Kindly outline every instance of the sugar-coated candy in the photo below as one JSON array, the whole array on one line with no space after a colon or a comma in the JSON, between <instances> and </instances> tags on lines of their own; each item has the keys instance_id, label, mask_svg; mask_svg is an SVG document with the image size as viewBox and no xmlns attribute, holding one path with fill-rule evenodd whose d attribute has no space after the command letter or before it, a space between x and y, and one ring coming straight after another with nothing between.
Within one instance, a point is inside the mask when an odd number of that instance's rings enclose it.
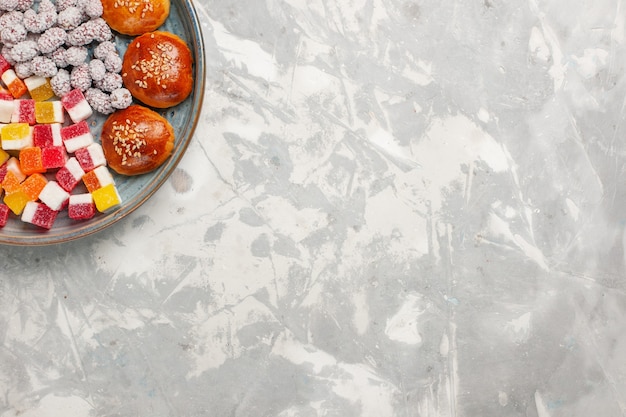
<instances>
[{"instance_id":1,"label":"sugar-coated candy","mask_svg":"<svg viewBox=\"0 0 626 417\"><path fill-rule=\"evenodd\" d=\"M56 181L52 180L53 181L49 181L39 194L39 199L49 207L52 209L57 211L64 207L64 206L68 201L70 194L62 188Z\"/></svg>"},{"instance_id":2,"label":"sugar-coated candy","mask_svg":"<svg viewBox=\"0 0 626 417\"><path fill-rule=\"evenodd\" d=\"M46 172L46 170L43 165L41 148L32 146L30 147L26 147L20 150L19 156L21 171L27 175Z\"/></svg>"},{"instance_id":3,"label":"sugar-coated candy","mask_svg":"<svg viewBox=\"0 0 626 417\"><path fill-rule=\"evenodd\" d=\"M80 65L73 67L70 72L70 82L73 88L83 91L87 90L91 86L92 80L90 75L89 70L88 64L85 63Z\"/></svg>"},{"instance_id":4,"label":"sugar-coated candy","mask_svg":"<svg viewBox=\"0 0 626 417\"><path fill-rule=\"evenodd\" d=\"M0 75L1 75L6 71L10 69L11 69L11 65L1 54L0 56Z\"/></svg>"},{"instance_id":5,"label":"sugar-coated candy","mask_svg":"<svg viewBox=\"0 0 626 417\"><path fill-rule=\"evenodd\" d=\"M19 98L26 94L28 90L24 82L18 77L13 69L9 69L2 73L0 78L14 98Z\"/></svg>"},{"instance_id":6,"label":"sugar-coated candy","mask_svg":"<svg viewBox=\"0 0 626 417\"><path fill-rule=\"evenodd\" d=\"M82 3L83 10L85 14L91 18L96 18L100 17L103 13L103 6L100 0L84 0Z\"/></svg>"},{"instance_id":7,"label":"sugar-coated candy","mask_svg":"<svg viewBox=\"0 0 626 417\"><path fill-rule=\"evenodd\" d=\"M17 10L21 11L25 11L32 8L33 4L34 4L34 0L17 0Z\"/></svg>"},{"instance_id":8,"label":"sugar-coated candy","mask_svg":"<svg viewBox=\"0 0 626 417\"><path fill-rule=\"evenodd\" d=\"M57 19L57 13L53 10L49 10L45 5L49 3L46 0L39 3L38 14L31 9L25 11L23 21L26 28L34 34L40 34L53 27Z\"/></svg>"},{"instance_id":9,"label":"sugar-coated candy","mask_svg":"<svg viewBox=\"0 0 626 417\"><path fill-rule=\"evenodd\" d=\"M28 223L47 229L51 228L56 219L58 212L45 204L37 202L29 201L26 204L21 216L21 221Z\"/></svg>"},{"instance_id":10,"label":"sugar-coated candy","mask_svg":"<svg viewBox=\"0 0 626 417\"><path fill-rule=\"evenodd\" d=\"M97 81L102 80L107 72L106 68L103 61L99 59L91 59L88 65L89 65L90 75L93 81Z\"/></svg>"},{"instance_id":11,"label":"sugar-coated candy","mask_svg":"<svg viewBox=\"0 0 626 417\"><path fill-rule=\"evenodd\" d=\"M89 26L84 23L76 28L68 32L67 44L72 45L80 46L81 45L86 45L90 43L94 40L94 34L90 30Z\"/></svg>"},{"instance_id":12,"label":"sugar-coated candy","mask_svg":"<svg viewBox=\"0 0 626 417\"><path fill-rule=\"evenodd\" d=\"M47 100L55 96L51 86L48 78L38 75L34 75L23 80L25 83L32 99L39 102Z\"/></svg>"},{"instance_id":13,"label":"sugar-coated candy","mask_svg":"<svg viewBox=\"0 0 626 417\"><path fill-rule=\"evenodd\" d=\"M65 164L67 160L67 155L64 146L51 146L49 147L42 148L42 160L43 166L46 170L51 169L62 168Z\"/></svg>"},{"instance_id":14,"label":"sugar-coated candy","mask_svg":"<svg viewBox=\"0 0 626 417\"><path fill-rule=\"evenodd\" d=\"M86 63L88 56L88 49L83 46L70 46L65 53L65 57L68 65L74 66L78 66L82 64Z\"/></svg>"},{"instance_id":15,"label":"sugar-coated candy","mask_svg":"<svg viewBox=\"0 0 626 417\"><path fill-rule=\"evenodd\" d=\"M7 163L0 165L0 195L1 193L1 186L4 179L8 171L7 168Z\"/></svg>"},{"instance_id":16,"label":"sugar-coated candy","mask_svg":"<svg viewBox=\"0 0 626 417\"><path fill-rule=\"evenodd\" d=\"M0 16L0 24L2 27L6 27L14 25L19 23L22 22L23 17L23 13L22 13L18 11L8 11L8 12L1 15Z\"/></svg>"},{"instance_id":17,"label":"sugar-coated candy","mask_svg":"<svg viewBox=\"0 0 626 417\"><path fill-rule=\"evenodd\" d=\"M82 121L68 126L63 126L61 129L61 135L65 146L68 153L73 153L78 149L88 146L95 141L86 121Z\"/></svg>"},{"instance_id":18,"label":"sugar-coated candy","mask_svg":"<svg viewBox=\"0 0 626 417\"><path fill-rule=\"evenodd\" d=\"M8 194L6 194L4 198L4 202L10 209L14 214L19 215L21 214L26 204L30 201L27 195L21 190Z\"/></svg>"},{"instance_id":19,"label":"sugar-coated candy","mask_svg":"<svg viewBox=\"0 0 626 417\"><path fill-rule=\"evenodd\" d=\"M25 11L23 15L23 20L22 22L24 26L29 32L36 33L40 33L46 30L45 29L41 20L38 15L38 13L34 10L30 9Z\"/></svg>"},{"instance_id":20,"label":"sugar-coated candy","mask_svg":"<svg viewBox=\"0 0 626 417\"><path fill-rule=\"evenodd\" d=\"M76 150L74 154L79 163L84 171L87 172L91 171L100 166L106 165L106 159L102 147L99 143L95 142L90 145L84 148Z\"/></svg>"},{"instance_id":21,"label":"sugar-coated candy","mask_svg":"<svg viewBox=\"0 0 626 417\"><path fill-rule=\"evenodd\" d=\"M110 172L106 166L100 166L91 171L85 173L82 178L84 184L88 191L93 193L94 191L98 189L114 183L114 180Z\"/></svg>"},{"instance_id":22,"label":"sugar-coated candy","mask_svg":"<svg viewBox=\"0 0 626 417\"><path fill-rule=\"evenodd\" d=\"M27 36L28 32L23 24L16 24L9 27L5 27L0 30L0 40L7 44L16 44L25 40Z\"/></svg>"},{"instance_id":23,"label":"sugar-coated candy","mask_svg":"<svg viewBox=\"0 0 626 417\"><path fill-rule=\"evenodd\" d=\"M100 43L94 48L93 53L94 57L103 61L109 56L114 55L119 55L115 43L111 41L105 41Z\"/></svg>"},{"instance_id":24,"label":"sugar-coated candy","mask_svg":"<svg viewBox=\"0 0 626 417\"><path fill-rule=\"evenodd\" d=\"M104 114L111 114L115 110L112 105L110 96L106 93L99 89L95 88L88 88L84 94L87 101L92 108L98 112Z\"/></svg>"},{"instance_id":25,"label":"sugar-coated candy","mask_svg":"<svg viewBox=\"0 0 626 417\"><path fill-rule=\"evenodd\" d=\"M21 183L21 187L22 191L26 194L31 201L36 201L39 197L39 195L47 183L48 181L45 176L40 173L36 173L29 176Z\"/></svg>"},{"instance_id":26,"label":"sugar-coated candy","mask_svg":"<svg viewBox=\"0 0 626 417\"><path fill-rule=\"evenodd\" d=\"M11 118L14 110L15 104L11 95L11 100L7 100L4 98L0 97L0 123L11 123Z\"/></svg>"},{"instance_id":27,"label":"sugar-coated candy","mask_svg":"<svg viewBox=\"0 0 626 417\"><path fill-rule=\"evenodd\" d=\"M49 78L53 76L58 72L58 68L52 58L44 56L35 56L31 61L33 75L40 76L45 78Z\"/></svg>"},{"instance_id":28,"label":"sugar-coated candy","mask_svg":"<svg viewBox=\"0 0 626 417\"><path fill-rule=\"evenodd\" d=\"M67 62L65 54L66 50L63 46L61 46L45 56L49 57L54 62L58 69L59 70L65 68L69 65Z\"/></svg>"},{"instance_id":29,"label":"sugar-coated candy","mask_svg":"<svg viewBox=\"0 0 626 417\"><path fill-rule=\"evenodd\" d=\"M97 18L102 16L103 12L103 6L101 0L84 0L80 3L84 13L91 18Z\"/></svg>"},{"instance_id":30,"label":"sugar-coated candy","mask_svg":"<svg viewBox=\"0 0 626 417\"><path fill-rule=\"evenodd\" d=\"M105 67L109 72L118 73L121 71L123 62L122 58L117 53L115 54L109 54L104 60Z\"/></svg>"},{"instance_id":31,"label":"sugar-coated candy","mask_svg":"<svg viewBox=\"0 0 626 417\"><path fill-rule=\"evenodd\" d=\"M12 58L11 52L12 54L12 46L4 44L0 48L0 55L2 55L10 65L16 65L16 61ZM0 19L1 21L2 17L6 17L8 15L6 14L2 15L0 15ZM2 24L1 22L0 25Z\"/></svg>"},{"instance_id":32,"label":"sugar-coated candy","mask_svg":"<svg viewBox=\"0 0 626 417\"><path fill-rule=\"evenodd\" d=\"M52 11L48 12L41 12L41 10L38 14L38 18L40 25L40 33L52 27L56 24L57 18L57 13Z\"/></svg>"},{"instance_id":33,"label":"sugar-coated candy","mask_svg":"<svg viewBox=\"0 0 626 417\"><path fill-rule=\"evenodd\" d=\"M53 123L49 124L38 124L33 127L33 146L37 146L43 148L48 147L52 147L63 146L63 143L61 135L61 129L62 125L59 123Z\"/></svg>"},{"instance_id":34,"label":"sugar-coated candy","mask_svg":"<svg viewBox=\"0 0 626 417\"><path fill-rule=\"evenodd\" d=\"M118 88L121 88L123 85L123 81L122 76L118 73L106 72L102 79L98 80L94 80L94 85L98 88L105 92L111 92Z\"/></svg>"},{"instance_id":35,"label":"sugar-coated candy","mask_svg":"<svg viewBox=\"0 0 626 417\"><path fill-rule=\"evenodd\" d=\"M27 175L23 173L20 166L19 160L15 157L10 157L7 161L5 165L8 172L12 172L19 180L19 182L23 182Z\"/></svg>"},{"instance_id":36,"label":"sugar-coated candy","mask_svg":"<svg viewBox=\"0 0 626 417\"><path fill-rule=\"evenodd\" d=\"M93 40L97 42L102 42L107 41L112 39L113 35L110 27L102 17L98 17L91 19L84 23L87 28L88 33L92 36Z\"/></svg>"},{"instance_id":37,"label":"sugar-coated candy","mask_svg":"<svg viewBox=\"0 0 626 417\"><path fill-rule=\"evenodd\" d=\"M10 157L10 154L2 149L0 149L0 166L2 166L4 167L5 162L7 162ZM1 178L0 180L1 182Z\"/></svg>"},{"instance_id":38,"label":"sugar-coated candy","mask_svg":"<svg viewBox=\"0 0 626 417\"><path fill-rule=\"evenodd\" d=\"M5 150L18 150L32 145L32 127L27 123L11 123L3 126L0 132L0 136L2 139L2 148Z\"/></svg>"},{"instance_id":39,"label":"sugar-coated candy","mask_svg":"<svg viewBox=\"0 0 626 417\"><path fill-rule=\"evenodd\" d=\"M77 0L58 0L55 2L56 6L56 10L59 12L69 7L76 6L77 4Z\"/></svg>"},{"instance_id":40,"label":"sugar-coated candy","mask_svg":"<svg viewBox=\"0 0 626 417\"><path fill-rule=\"evenodd\" d=\"M58 183L65 191L70 192L76 187L83 177L85 173L78 162L75 157L70 157L62 168L59 169L55 175L55 178Z\"/></svg>"},{"instance_id":41,"label":"sugar-coated candy","mask_svg":"<svg viewBox=\"0 0 626 417\"><path fill-rule=\"evenodd\" d=\"M9 101L13 100L13 97L9 91L7 90L0 84L0 100L4 100Z\"/></svg>"},{"instance_id":42,"label":"sugar-coated candy","mask_svg":"<svg viewBox=\"0 0 626 417\"><path fill-rule=\"evenodd\" d=\"M27 39L16 44L11 48L11 55L12 59L16 62L24 62L32 60L38 53L38 47L36 42L32 40Z\"/></svg>"},{"instance_id":43,"label":"sugar-coated candy","mask_svg":"<svg viewBox=\"0 0 626 417\"><path fill-rule=\"evenodd\" d=\"M58 123L63 123L65 119L64 116L64 111L62 105L59 101L44 101L40 102L35 102L35 116L37 123L47 124Z\"/></svg>"},{"instance_id":44,"label":"sugar-coated candy","mask_svg":"<svg viewBox=\"0 0 626 417\"><path fill-rule=\"evenodd\" d=\"M77 194L70 195L68 209L68 217L72 219L79 220L84 220L92 218L95 215L96 209L94 202L93 197L91 193L83 193Z\"/></svg>"},{"instance_id":45,"label":"sugar-coated candy","mask_svg":"<svg viewBox=\"0 0 626 417\"><path fill-rule=\"evenodd\" d=\"M98 211L105 212L121 204L121 198L115 185L111 183L100 188L92 192L92 196L95 204Z\"/></svg>"},{"instance_id":46,"label":"sugar-coated candy","mask_svg":"<svg viewBox=\"0 0 626 417\"><path fill-rule=\"evenodd\" d=\"M79 26L83 21L83 14L79 7L74 6L70 6L62 10L58 13L57 22L58 26L65 30L73 29Z\"/></svg>"},{"instance_id":47,"label":"sugar-coated candy","mask_svg":"<svg viewBox=\"0 0 626 417\"><path fill-rule=\"evenodd\" d=\"M110 95L110 99L112 107L116 109L124 109L128 107L132 104L132 96L129 90L123 87L114 90Z\"/></svg>"},{"instance_id":48,"label":"sugar-coated candy","mask_svg":"<svg viewBox=\"0 0 626 417\"><path fill-rule=\"evenodd\" d=\"M21 184L23 179L19 178L15 173L11 171L7 171L4 176L2 182L2 187L7 195L14 193L21 190Z\"/></svg>"},{"instance_id":49,"label":"sugar-coated candy","mask_svg":"<svg viewBox=\"0 0 626 417\"><path fill-rule=\"evenodd\" d=\"M11 123L26 123L33 126L36 122L35 111L35 101L31 99L18 99L14 101L14 110L11 119Z\"/></svg>"},{"instance_id":50,"label":"sugar-coated candy","mask_svg":"<svg viewBox=\"0 0 626 417\"><path fill-rule=\"evenodd\" d=\"M56 13L57 11L56 5L50 0L41 0L39 3L38 12L41 13ZM34 3L34 0L23 0L26 1L33 1Z\"/></svg>"},{"instance_id":51,"label":"sugar-coated candy","mask_svg":"<svg viewBox=\"0 0 626 417\"><path fill-rule=\"evenodd\" d=\"M80 89L74 89L61 97L61 103L69 115L71 120L75 123L77 123L86 119L93 114L93 110L87 101L84 95Z\"/></svg>"},{"instance_id":52,"label":"sugar-coated candy","mask_svg":"<svg viewBox=\"0 0 626 417\"><path fill-rule=\"evenodd\" d=\"M9 215L10 210L8 206L5 204L0 203L0 227L2 227L6 225Z\"/></svg>"},{"instance_id":53,"label":"sugar-coated candy","mask_svg":"<svg viewBox=\"0 0 626 417\"><path fill-rule=\"evenodd\" d=\"M70 74L67 70L60 68L55 76L50 79L51 85L54 92L57 97L63 97L69 93L70 93L72 89L70 81ZM56 64L60 67L60 64Z\"/></svg>"},{"instance_id":54,"label":"sugar-coated candy","mask_svg":"<svg viewBox=\"0 0 626 417\"><path fill-rule=\"evenodd\" d=\"M16 74L20 79L24 79L29 77L33 75L32 62L23 62L19 63L16 63L14 67L13 68Z\"/></svg>"},{"instance_id":55,"label":"sugar-coated candy","mask_svg":"<svg viewBox=\"0 0 626 417\"><path fill-rule=\"evenodd\" d=\"M46 54L51 53L56 50L64 44L67 38L67 32L61 28L57 27L53 27L48 29L43 33L41 35L37 41L39 49L41 53Z\"/></svg>"}]
</instances>

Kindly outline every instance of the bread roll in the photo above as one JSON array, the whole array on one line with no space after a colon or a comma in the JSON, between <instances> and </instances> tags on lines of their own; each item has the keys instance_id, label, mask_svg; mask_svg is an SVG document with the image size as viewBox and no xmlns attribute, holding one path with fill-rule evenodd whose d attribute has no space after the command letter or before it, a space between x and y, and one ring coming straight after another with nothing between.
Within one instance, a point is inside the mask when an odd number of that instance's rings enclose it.
<instances>
[{"instance_id":1,"label":"bread roll","mask_svg":"<svg viewBox=\"0 0 626 417\"><path fill-rule=\"evenodd\" d=\"M153 31L157 29L164 23L168 16L170 11L170 0L101 0L103 11L102 17L114 31L127 35L134 36Z\"/></svg>"},{"instance_id":2,"label":"bread roll","mask_svg":"<svg viewBox=\"0 0 626 417\"><path fill-rule=\"evenodd\" d=\"M174 147L175 139L175 133L169 122L155 111L139 105L132 105L125 109L116 111L107 118L103 125L101 135L101 142L104 153L110 168L120 174L127 175L137 175L149 172L160 166L170 155Z\"/></svg>"},{"instance_id":3,"label":"bread roll","mask_svg":"<svg viewBox=\"0 0 626 417\"><path fill-rule=\"evenodd\" d=\"M157 108L165 108L174 106L185 100L193 89L192 56L188 46L182 39L172 33L161 31L157 31L144 34L134 39L129 45L124 55L122 69L122 78L125 86L135 98L149 106Z\"/></svg>"}]
</instances>

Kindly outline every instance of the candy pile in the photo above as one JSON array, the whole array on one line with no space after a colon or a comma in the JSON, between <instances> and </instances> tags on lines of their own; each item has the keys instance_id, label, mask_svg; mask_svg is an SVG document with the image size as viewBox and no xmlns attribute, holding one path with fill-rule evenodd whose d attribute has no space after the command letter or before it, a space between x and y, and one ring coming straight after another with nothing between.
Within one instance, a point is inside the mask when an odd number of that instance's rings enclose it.
<instances>
[{"instance_id":1,"label":"candy pile","mask_svg":"<svg viewBox=\"0 0 626 417\"><path fill-rule=\"evenodd\" d=\"M103 114L109 114L118 109L126 108L131 104L132 98L128 90L124 88L121 76L122 59L112 41L113 35L110 28L101 16L103 8L100 0L58 0L54 3L49 0L0 0L0 53L14 69L9 77L24 79L34 75L50 79L52 90L57 97L62 97L73 89L80 89L94 110Z\"/></svg>"},{"instance_id":2,"label":"candy pile","mask_svg":"<svg viewBox=\"0 0 626 417\"><path fill-rule=\"evenodd\" d=\"M11 213L20 217L22 221L47 229L51 228L59 212L66 209L68 218L79 220L91 219L97 211L105 212L120 205L121 200L100 145L94 139L86 119L94 113L109 114L132 105L132 95L123 86L121 75L122 60L113 41L111 29L101 17L103 10L100 0L11 0L0 0L0 199L0 227L5 225Z\"/></svg>"},{"instance_id":3,"label":"candy pile","mask_svg":"<svg viewBox=\"0 0 626 417\"><path fill-rule=\"evenodd\" d=\"M100 145L94 138L86 121L93 113L93 109L80 89L72 89L56 101L45 101L55 95L47 78L35 75L22 80L13 76L13 71L4 64L0 56L0 77L8 89L0 88L0 195L4 194L3 203L0 203L0 227L5 225L11 212L21 217L22 221L47 229L51 228L59 212L67 207L70 219L82 220L92 218L97 211L105 212L119 205L121 200Z\"/></svg>"}]
</instances>

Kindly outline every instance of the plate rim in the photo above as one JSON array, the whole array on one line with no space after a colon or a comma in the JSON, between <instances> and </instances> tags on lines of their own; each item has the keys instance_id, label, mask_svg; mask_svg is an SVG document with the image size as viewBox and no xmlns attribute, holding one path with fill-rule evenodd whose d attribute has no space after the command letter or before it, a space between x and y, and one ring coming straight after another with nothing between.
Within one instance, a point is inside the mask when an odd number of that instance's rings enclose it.
<instances>
[{"instance_id":1,"label":"plate rim","mask_svg":"<svg viewBox=\"0 0 626 417\"><path fill-rule=\"evenodd\" d=\"M131 198L129 202L109 213L102 213L105 217L94 223L85 224L80 228L64 234L48 234L47 230L40 230L33 226L33 235L2 234L2 228L0 228L0 245L13 246L46 246L65 243L91 236L114 225L140 207L162 187L180 162L193 138L200 116L204 100L206 67L205 62L206 58L204 40L198 15L192 0L172 0L180 4L181 8L178 12L180 14L184 13L189 17L190 35L190 45L194 59L194 87L193 92L196 105L190 110L194 112L179 134L184 140L179 143L177 152L171 155L161 167L157 168L158 172L149 182L145 184L140 192ZM153 109L162 113L172 111L173 107L163 109Z\"/></svg>"}]
</instances>

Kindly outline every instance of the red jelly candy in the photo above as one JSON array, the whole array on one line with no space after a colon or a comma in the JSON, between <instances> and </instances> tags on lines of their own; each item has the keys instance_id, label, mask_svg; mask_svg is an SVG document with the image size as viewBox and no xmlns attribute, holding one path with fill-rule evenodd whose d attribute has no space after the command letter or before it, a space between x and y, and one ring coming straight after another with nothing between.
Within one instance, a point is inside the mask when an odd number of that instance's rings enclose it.
<instances>
[{"instance_id":1,"label":"red jelly candy","mask_svg":"<svg viewBox=\"0 0 626 417\"><path fill-rule=\"evenodd\" d=\"M31 99L20 99L13 101L16 105L12 119L12 123L27 123L30 125L36 125L35 108L35 100Z\"/></svg>"},{"instance_id":2,"label":"red jelly candy","mask_svg":"<svg viewBox=\"0 0 626 417\"><path fill-rule=\"evenodd\" d=\"M80 220L84 220L92 218L96 212L96 208L92 196L88 192L83 194L75 194L70 196L68 208L68 215L71 219Z\"/></svg>"},{"instance_id":3,"label":"red jelly candy","mask_svg":"<svg viewBox=\"0 0 626 417\"><path fill-rule=\"evenodd\" d=\"M1 54L0 56L0 75L1 75L6 71L10 69L11 69L11 65Z\"/></svg>"},{"instance_id":4,"label":"red jelly candy","mask_svg":"<svg viewBox=\"0 0 626 417\"><path fill-rule=\"evenodd\" d=\"M42 203L32 202L28 202L25 207L21 217L22 221L33 224L46 229L50 229L56 219L58 212L54 210Z\"/></svg>"},{"instance_id":5,"label":"red jelly candy","mask_svg":"<svg viewBox=\"0 0 626 417\"><path fill-rule=\"evenodd\" d=\"M10 210L8 206L4 204L0 203L0 227L1 227L5 226L8 219Z\"/></svg>"},{"instance_id":6,"label":"red jelly candy","mask_svg":"<svg viewBox=\"0 0 626 417\"><path fill-rule=\"evenodd\" d=\"M66 162L67 156L64 146L54 146L50 147L46 147L41 149L42 155L42 164L45 169L51 169L60 168L64 166Z\"/></svg>"}]
</instances>

